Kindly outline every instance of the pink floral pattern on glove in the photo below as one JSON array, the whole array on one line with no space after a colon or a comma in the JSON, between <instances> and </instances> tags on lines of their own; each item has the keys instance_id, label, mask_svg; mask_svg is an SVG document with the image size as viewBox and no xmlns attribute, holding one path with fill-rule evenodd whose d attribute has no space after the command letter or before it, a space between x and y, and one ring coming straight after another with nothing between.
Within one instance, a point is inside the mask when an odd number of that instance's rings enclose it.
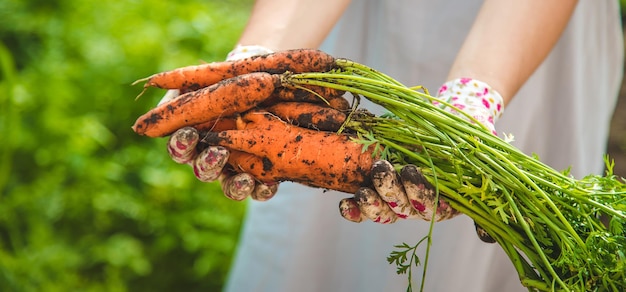
<instances>
[{"instance_id":1,"label":"pink floral pattern on glove","mask_svg":"<svg viewBox=\"0 0 626 292\"><path fill-rule=\"evenodd\" d=\"M438 101L433 101L434 105L439 106L448 111L459 116L458 109L471 116L491 131L496 136L495 123L502 114L503 110L503 99L499 93L491 88L488 84L478 80L469 78L459 78L444 83L440 88L438 94L438 98L455 107L452 108Z\"/></svg>"}]
</instances>

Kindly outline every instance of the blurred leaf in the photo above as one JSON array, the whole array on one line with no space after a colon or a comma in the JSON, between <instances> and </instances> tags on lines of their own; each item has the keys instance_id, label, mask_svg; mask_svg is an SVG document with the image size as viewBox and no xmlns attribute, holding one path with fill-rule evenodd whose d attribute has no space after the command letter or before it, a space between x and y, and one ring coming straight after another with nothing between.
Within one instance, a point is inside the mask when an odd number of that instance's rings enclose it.
<instances>
[{"instance_id":1,"label":"blurred leaf","mask_svg":"<svg viewBox=\"0 0 626 292\"><path fill-rule=\"evenodd\" d=\"M141 90L141 86L129 86L133 81L156 72L206 61L221 60L233 46L245 23L252 1L217 1L195 0L179 2L147 1L68 1L0 0L0 131L3 135L0 151L0 291L219 291L229 268L246 203L227 201L217 185L197 182L188 166L175 164L167 156L164 139L151 139L136 135L130 128L136 117L155 105L164 90L150 90L138 101L133 100Z\"/></svg>"}]
</instances>

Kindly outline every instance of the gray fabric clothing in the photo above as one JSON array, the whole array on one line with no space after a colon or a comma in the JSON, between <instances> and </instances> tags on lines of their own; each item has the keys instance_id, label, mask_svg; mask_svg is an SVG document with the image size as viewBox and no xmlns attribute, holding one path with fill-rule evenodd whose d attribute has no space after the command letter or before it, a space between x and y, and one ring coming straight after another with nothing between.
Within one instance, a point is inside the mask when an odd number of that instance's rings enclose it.
<instances>
[{"instance_id":1,"label":"gray fabric clothing","mask_svg":"<svg viewBox=\"0 0 626 292\"><path fill-rule=\"evenodd\" d=\"M323 191L283 182L276 197L267 202L250 202L237 256L225 291L406 291L406 275L396 275L395 266L387 264L386 258L396 245L405 242L414 244L427 234L430 223L408 219L388 226L369 222L357 224L346 221L339 215L338 201L350 194ZM512 133L515 137L513 144L529 154L536 153L546 163L559 170L571 166L572 174L577 177L602 172L607 134L622 75L623 47L618 2L605 0L581 0L564 34L553 51L504 111L503 117L495 124L499 134ZM442 84L481 4L474 0L416 1L398 1L355 0L321 48L337 57L347 57L386 73L407 85L424 85L433 93ZM454 219L436 224L424 291L526 291L507 257L498 245L483 243L476 237L472 220L463 215ZM413 274L415 291L419 290L422 270L418 269Z\"/></svg>"}]
</instances>

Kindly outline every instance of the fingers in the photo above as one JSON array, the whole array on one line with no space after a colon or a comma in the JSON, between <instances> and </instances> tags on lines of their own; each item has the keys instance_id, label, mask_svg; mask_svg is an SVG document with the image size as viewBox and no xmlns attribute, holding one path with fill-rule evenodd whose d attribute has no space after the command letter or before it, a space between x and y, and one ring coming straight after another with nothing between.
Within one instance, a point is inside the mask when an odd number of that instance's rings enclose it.
<instances>
[{"instance_id":1,"label":"fingers","mask_svg":"<svg viewBox=\"0 0 626 292\"><path fill-rule=\"evenodd\" d=\"M250 174L246 173L239 173L234 175L228 176L225 175L220 181L224 195L232 200L241 201L245 199L252 194L255 188L255 180Z\"/></svg>"},{"instance_id":2,"label":"fingers","mask_svg":"<svg viewBox=\"0 0 626 292\"><path fill-rule=\"evenodd\" d=\"M373 185L376 191L380 196L389 206L398 217L403 219L410 218L414 218L418 217L418 212L412 208L410 204L402 184L398 179L398 175L392 164L385 160L377 160L372 167L371 176Z\"/></svg>"},{"instance_id":3,"label":"fingers","mask_svg":"<svg viewBox=\"0 0 626 292\"><path fill-rule=\"evenodd\" d=\"M175 162L183 164L190 164L193 168L195 176L201 181L206 182L211 182L217 180L228 160L229 152L226 148L219 146L210 146L198 153L197 146L200 139L198 131L192 127L184 127L173 133L169 138L167 147L169 155Z\"/></svg>"},{"instance_id":4,"label":"fingers","mask_svg":"<svg viewBox=\"0 0 626 292\"><path fill-rule=\"evenodd\" d=\"M225 148L220 146L209 146L198 154L198 156L194 159L192 164L194 173L199 180L205 182L211 182L217 180L222 172L222 171L228 160L229 155L229 151Z\"/></svg>"},{"instance_id":5,"label":"fingers","mask_svg":"<svg viewBox=\"0 0 626 292\"><path fill-rule=\"evenodd\" d=\"M178 163L182 164L186 164L191 163L194 159L196 155L196 146L199 140L199 133L195 128L191 127L185 127L178 130L171 135L168 141L167 149L171 159Z\"/></svg>"},{"instance_id":6,"label":"fingers","mask_svg":"<svg viewBox=\"0 0 626 292\"><path fill-rule=\"evenodd\" d=\"M428 221L433 219L433 213L436 207L435 221L449 220L460 213L454 209L442 198L437 201L437 195L435 189L425 178L416 166L412 165L407 165L402 168L400 176L408 199L413 208L417 211L421 219Z\"/></svg>"},{"instance_id":7,"label":"fingers","mask_svg":"<svg viewBox=\"0 0 626 292\"><path fill-rule=\"evenodd\" d=\"M268 184L262 183L257 183L252 193L251 192L251 197L253 200L260 201L266 201L272 198L276 193L278 189L279 184L277 183Z\"/></svg>"},{"instance_id":8,"label":"fingers","mask_svg":"<svg viewBox=\"0 0 626 292\"><path fill-rule=\"evenodd\" d=\"M256 181L252 175L248 173L240 173L234 174L225 171L218 177L223 192L225 196L233 200L241 201L250 196L253 200L262 201L266 201L272 198L277 193L279 183L263 183Z\"/></svg>"},{"instance_id":9,"label":"fingers","mask_svg":"<svg viewBox=\"0 0 626 292\"><path fill-rule=\"evenodd\" d=\"M494 238L489 235L485 229L484 229L479 225L475 222L474 222L476 233L480 240L481 239L483 242L488 243L495 243L496 241Z\"/></svg>"},{"instance_id":10,"label":"fingers","mask_svg":"<svg viewBox=\"0 0 626 292\"><path fill-rule=\"evenodd\" d=\"M278 187L278 183L256 183L252 175L245 173L236 174L236 175L223 173L224 168L228 160L230 153L227 148L219 146L209 146L198 153L197 145L200 139L198 131L192 127L186 127L178 130L169 137L167 150L170 156L175 162L183 164L190 164L193 168L195 176L201 181L206 182L211 182L220 179L223 191L226 196L234 200L242 200L250 196L253 200L264 201L268 200L276 194Z\"/></svg>"},{"instance_id":11,"label":"fingers","mask_svg":"<svg viewBox=\"0 0 626 292\"><path fill-rule=\"evenodd\" d=\"M366 217L370 219L375 222L380 223L386 224L395 222L398 218L398 217L386 202L382 200L378 193L372 189L363 187L357 190L355 194L354 198L362 214Z\"/></svg>"},{"instance_id":12,"label":"fingers","mask_svg":"<svg viewBox=\"0 0 626 292\"><path fill-rule=\"evenodd\" d=\"M346 219L355 223L359 223L367 219L367 218L360 210L359 206L354 198L345 198L340 201L339 206L341 216Z\"/></svg>"},{"instance_id":13,"label":"fingers","mask_svg":"<svg viewBox=\"0 0 626 292\"><path fill-rule=\"evenodd\" d=\"M353 222L361 222L364 218L368 218L375 222L386 223L394 223L398 218L407 219L415 218L427 221L433 220L438 221L446 220L454 217L461 213L454 209L442 198L437 199L437 194L435 189L425 178L416 165L405 165L398 176L391 162L380 160L373 164L371 175L373 188L360 188L352 199L345 199L340 202L340 213L346 219Z\"/></svg>"}]
</instances>

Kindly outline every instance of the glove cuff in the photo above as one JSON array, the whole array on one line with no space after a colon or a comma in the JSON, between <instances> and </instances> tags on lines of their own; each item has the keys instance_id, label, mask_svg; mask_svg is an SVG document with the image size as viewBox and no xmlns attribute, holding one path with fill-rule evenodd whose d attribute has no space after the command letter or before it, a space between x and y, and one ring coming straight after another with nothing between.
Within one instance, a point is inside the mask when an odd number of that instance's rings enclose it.
<instances>
[{"instance_id":1,"label":"glove cuff","mask_svg":"<svg viewBox=\"0 0 626 292\"><path fill-rule=\"evenodd\" d=\"M460 110L473 117L482 124L486 126L495 134L495 123L502 114L504 109L503 104L503 98L499 93L486 83L475 79L467 78L458 78L447 82L442 85L438 92L439 99L454 107L451 111ZM440 106L445 106L435 100L434 104Z\"/></svg>"},{"instance_id":2,"label":"glove cuff","mask_svg":"<svg viewBox=\"0 0 626 292\"><path fill-rule=\"evenodd\" d=\"M226 60L229 61L241 59L250 57L258 55L273 53L273 51L269 49L262 46L254 45L249 45L243 46L238 44L234 49L227 54Z\"/></svg>"}]
</instances>

